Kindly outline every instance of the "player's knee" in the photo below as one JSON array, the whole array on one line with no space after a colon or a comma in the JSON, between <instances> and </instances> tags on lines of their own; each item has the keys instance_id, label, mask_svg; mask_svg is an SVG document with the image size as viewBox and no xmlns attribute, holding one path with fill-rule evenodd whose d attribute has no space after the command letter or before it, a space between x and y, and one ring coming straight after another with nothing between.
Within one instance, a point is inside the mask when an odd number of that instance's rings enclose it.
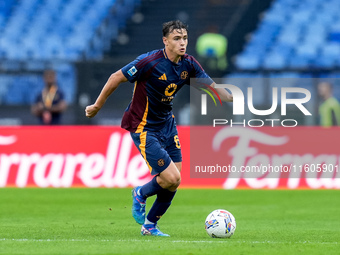
<instances>
[{"instance_id":1,"label":"player's knee","mask_svg":"<svg viewBox=\"0 0 340 255\"><path fill-rule=\"evenodd\" d=\"M175 186L176 188L176 190L179 186L181 182L181 178L179 178Z\"/></svg>"},{"instance_id":2,"label":"player's knee","mask_svg":"<svg viewBox=\"0 0 340 255\"><path fill-rule=\"evenodd\" d=\"M176 188L180 185L181 179L181 178L180 174L176 175L178 174L172 176L168 179L168 183L169 187Z\"/></svg>"}]
</instances>

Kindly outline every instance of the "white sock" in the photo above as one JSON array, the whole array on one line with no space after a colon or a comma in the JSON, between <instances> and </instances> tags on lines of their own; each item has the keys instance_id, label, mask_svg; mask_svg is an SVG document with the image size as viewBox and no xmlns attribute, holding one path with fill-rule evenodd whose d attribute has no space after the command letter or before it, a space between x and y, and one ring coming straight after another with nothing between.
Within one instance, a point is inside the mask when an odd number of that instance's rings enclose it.
<instances>
[{"instance_id":1,"label":"white sock","mask_svg":"<svg viewBox=\"0 0 340 255\"><path fill-rule=\"evenodd\" d=\"M156 224L152 222L150 222L147 218L146 216L144 224Z\"/></svg>"}]
</instances>

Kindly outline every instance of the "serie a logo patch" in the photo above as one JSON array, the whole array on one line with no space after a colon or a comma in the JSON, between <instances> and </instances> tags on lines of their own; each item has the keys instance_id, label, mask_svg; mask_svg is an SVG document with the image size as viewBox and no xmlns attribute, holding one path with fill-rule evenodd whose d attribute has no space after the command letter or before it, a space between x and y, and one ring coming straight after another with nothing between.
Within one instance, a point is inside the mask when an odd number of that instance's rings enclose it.
<instances>
[{"instance_id":1,"label":"serie a logo patch","mask_svg":"<svg viewBox=\"0 0 340 255\"><path fill-rule=\"evenodd\" d=\"M134 66L130 68L127 72L129 76L133 76L136 72L137 73L138 70L137 70L135 66Z\"/></svg>"}]
</instances>

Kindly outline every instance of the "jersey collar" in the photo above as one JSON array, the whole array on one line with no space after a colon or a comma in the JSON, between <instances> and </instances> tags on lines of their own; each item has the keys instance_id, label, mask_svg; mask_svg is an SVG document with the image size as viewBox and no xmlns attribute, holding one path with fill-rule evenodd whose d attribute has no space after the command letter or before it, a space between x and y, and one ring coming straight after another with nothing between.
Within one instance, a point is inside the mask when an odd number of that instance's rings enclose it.
<instances>
[{"instance_id":1,"label":"jersey collar","mask_svg":"<svg viewBox=\"0 0 340 255\"><path fill-rule=\"evenodd\" d=\"M178 62L179 63L175 63L169 59L166 53L165 48L163 48L163 52L165 59L168 59L172 64L177 65L175 66L181 65L182 59L183 61L183 56L181 56Z\"/></svg>"}]
</instances>

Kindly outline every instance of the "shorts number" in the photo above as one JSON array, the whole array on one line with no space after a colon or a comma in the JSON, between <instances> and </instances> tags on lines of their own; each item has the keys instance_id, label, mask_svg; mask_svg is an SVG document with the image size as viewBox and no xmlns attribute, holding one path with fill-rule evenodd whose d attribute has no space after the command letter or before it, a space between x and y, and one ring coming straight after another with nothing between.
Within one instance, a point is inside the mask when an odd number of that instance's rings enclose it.
<instances>
[{"instance_id":1,"label":"shorts number","mask_svg":"<svg viewBox=\"0 0 340 255\"><path fill-rule=\"evenodd\" d=\"M181 147L181 145L180 144L178 135L175 135L174 138L175 144L176 142L176 146L179 150Z\"/></svg>"}]
</instances>

